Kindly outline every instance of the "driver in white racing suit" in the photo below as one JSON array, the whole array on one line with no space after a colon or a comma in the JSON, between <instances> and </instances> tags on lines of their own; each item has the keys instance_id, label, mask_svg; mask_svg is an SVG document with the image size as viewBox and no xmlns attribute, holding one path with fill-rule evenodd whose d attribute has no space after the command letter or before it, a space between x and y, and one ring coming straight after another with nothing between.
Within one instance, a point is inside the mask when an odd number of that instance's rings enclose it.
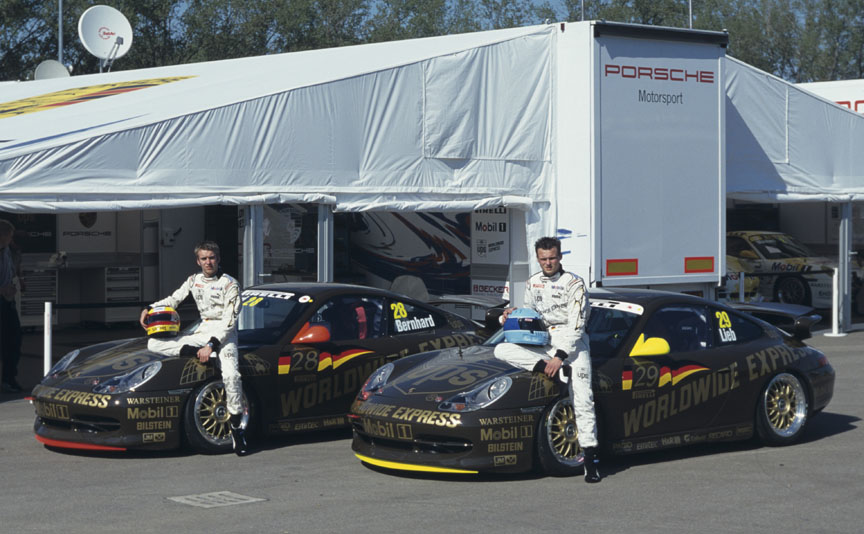
<instances>
[{"instance_id":1,"label":"driver in white racing suit","mask_svg":"<svg viewBox=\"0 0 864 534\"><path fill-rule=\"evenodd\" d=\"M219 358L223 383L225 387L227 408L230 415L230 425L234 451L241 456L248 452L244 429L241 424L244 412L242 401L242 385L238 362L237 335L237 321L241 305L240 290L237 280L219 271L220 251L218 244L206 240L194 248L197 263L202 271L192 275L171 295L150 305L150 309L157 306L169 306L176 309L191 292L202 320L194 333L171 339L149 338L148 350L171 356L185 355L196 356L203 364L215 355ZM142 311L140 321L145 330L149 308Z\"/></svg>"},{"instance_id":2,"label":"driver in white racing suit","mask_svg":"<svg viewBox=\"0 0 864 534\"><path fill-rule=\"evenodd\" d=\"M590 311L587 289L582 278L564 270L561 264L561 243L557 238L545 237L535 242L535 254L542 271L530 277L526 285L524 306L536 310L542 317L549 331L552 357L543 354L543 370L547 376L554 377L565 362L571 366L570 386L578 434L578 441L584 453L585 480L590 483L599 482L601 478L598 470L596 419L593 399L589 340L585 329ZM537 356L541 351L520 345L511 345L508 349L496 350L496 356L513 364L531 370L538 362ZM514 308L509 308L502 316L504 321Z\"/></svg>"}]
</instances>

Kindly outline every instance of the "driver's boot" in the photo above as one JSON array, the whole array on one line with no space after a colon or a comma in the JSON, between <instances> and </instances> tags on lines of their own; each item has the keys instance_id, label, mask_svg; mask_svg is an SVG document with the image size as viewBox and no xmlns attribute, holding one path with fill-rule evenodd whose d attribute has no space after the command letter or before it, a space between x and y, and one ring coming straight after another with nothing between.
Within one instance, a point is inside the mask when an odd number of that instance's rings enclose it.
<instances>
[{"instance_id":1,"label":"driver's boot","mask_svg":"<svg viewBox=\"0 0 864 534\"><path fill-rule=\"evenodd\" d=\"M595 483L600 482L601 478L599 471L599 459L597 458L596 447L586 447L584 450L584 471L585 481L588 483Z\"/></svg>"},{"instance_id":2,"label":"driver's boot","mask_svg":"<svg viewBox=\"0 0 864 534\"><path fill-rule=\"evenodd\" d=\"M242 414L232 414L230 417L230 427L233 449L238 456L245 456L249 451L245 430L242 426Z\"/></svg>"}]
</instances>

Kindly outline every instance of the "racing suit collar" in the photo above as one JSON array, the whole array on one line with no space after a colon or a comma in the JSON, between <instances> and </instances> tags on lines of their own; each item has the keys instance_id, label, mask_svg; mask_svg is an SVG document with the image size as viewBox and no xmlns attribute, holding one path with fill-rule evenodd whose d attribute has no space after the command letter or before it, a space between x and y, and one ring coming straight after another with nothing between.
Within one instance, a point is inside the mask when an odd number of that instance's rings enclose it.
<instances>
[{"instance_id":1,"label":"racing suit collar","mask_svg":"<svg viewBox=\"0 0 864 534\"><path fill-rule=\"evenodd\" d=\"M546 276L542 271L539 272L541 279L550 281L554 282L558 280L565 272L562 266L557 272L550 276Z\"/></svg>"},{"instance_id":2,"label":"racing suit collar","mask_svg":"<svg viewBox=\"0 0 864 534\"><path fill-rule=\"evenodd\" d=\"M211 281L215 281L221 278L224 273L221 269L218 269L214 275L215 276L209 277L208 277L202 273L202 278L206 281L210 282Z\"/></svg>"}]
</instances>

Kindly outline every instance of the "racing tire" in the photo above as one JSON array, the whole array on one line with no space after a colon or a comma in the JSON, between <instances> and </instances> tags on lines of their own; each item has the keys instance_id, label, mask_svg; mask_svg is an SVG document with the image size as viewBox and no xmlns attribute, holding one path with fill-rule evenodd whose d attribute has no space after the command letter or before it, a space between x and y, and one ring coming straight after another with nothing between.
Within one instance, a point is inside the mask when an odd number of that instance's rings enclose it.
<instances>
[{"instance_id":1,"label":"racing tire","mask_svg":"<svg viewBox=\"0 0 864 534\"><path fill-rule=\"evenodd\" d=\"M803 278L796 276L785 276L780 278L775 282L774 291L775 301L790 304L809 306L811 303L811 293L809 285Z\"/></svg>"},{"instance_id":2,"label":"racing tire","mask_svg":"<svg viewBox=\"0 0 864 534\"><path fill-rule=\"evenodd\" d=\"M198 452L208 454L227 453L232 451L232 442L230 430L229 414L226 401L226 395L223 382L219 378L205 383L195 389L190 396L184 408L184 432L187 442L191 448ZM244 389L242 400L244 408L244 412L241 424L247 431L247 435L251 435L250 423L252 419L252 412L251 405Z\"/></svg>"},{"instance_id":3,"label":"racing tire","mask_svg":"<svg viewBox=\"0 0 864 534\"><path fill-rule=\"evenodd\" d=\"M583 453L578 443L578 433L576 425L574 409L568 396L557 400L543 411L543 415L540 420L536 437L537 443L537 455L541 468L546 474L556 476L571 476L581 474L583 467L584 458Z\"/></svg>"},{"instance_id":4,"label":"racing tire","mask_svg":"<svg viewBox=\"0 0 864 534\"><path fill-rule=\"evenodd\" d=\"M765 387L759 397L756 409L756 430L761 441L767 445L786 445L796 442L803 434L808 418L808 407L807 396L804 385L798 377L789 373L781 373L774 376Z\"/></svg>"}]
</instances>

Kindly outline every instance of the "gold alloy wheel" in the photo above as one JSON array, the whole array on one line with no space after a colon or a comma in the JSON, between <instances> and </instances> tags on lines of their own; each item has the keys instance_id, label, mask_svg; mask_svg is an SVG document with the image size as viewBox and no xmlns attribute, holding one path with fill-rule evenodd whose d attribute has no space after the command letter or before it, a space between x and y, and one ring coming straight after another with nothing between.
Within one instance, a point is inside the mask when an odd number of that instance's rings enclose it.
<instances>
[{"instance_id":1,"label":"gold alloy wheel","mask_svg":"<svg viewBox=\"0 0 864 534\"><path fill-rule=\"evenodd\" d=\"M558 462L570 466L577 466L583 464L583 458L578 442L578 436L574 408L567 398L558 400L553 408L547 415L546 428L546 436L551 450Z\"/></svg>"},{"instance_id":2,"label":"gold alloy wheel","mask_svg":"<svg viewBox=\"0 0 864 534\"><path fill-rule=\"evenodd\" d=\"M198 391L194 401L194 424L198 434L202 438L208 443L218 448L231 447L230 420L230 414L227 408L227 397L223 382L218 379L207 384ZM241 427L248 428L249 418L249 403L244 390L242 397L244 410Z\"/></svg>"},{"instance_id":3,"label":"gold alloy wheel","mask_svg":"<svg viewBox=\"0 0 864 534\"><path fill-rule=\"evenodd\" d=\"M211 443L218 446L227 444L230 440L229 415L227 408L225 391L222 381L213 381L199 391L195 399L195 423L201 436Z\"/></svg>"},{"instance_id":4,"label":"gold alloy wheel","mask_svg":"<svg viewBox=\"0 0 864 534\"><path fill-rule=\"evenodd\" d=\"M806 395L799 379L789 373L783 373L773 378L767 387L764 394L763 405L765 416L771 431L779 437L789 437L795 435L802 428L806 421L807 408Z\"/></svg>"}]
</instances>

